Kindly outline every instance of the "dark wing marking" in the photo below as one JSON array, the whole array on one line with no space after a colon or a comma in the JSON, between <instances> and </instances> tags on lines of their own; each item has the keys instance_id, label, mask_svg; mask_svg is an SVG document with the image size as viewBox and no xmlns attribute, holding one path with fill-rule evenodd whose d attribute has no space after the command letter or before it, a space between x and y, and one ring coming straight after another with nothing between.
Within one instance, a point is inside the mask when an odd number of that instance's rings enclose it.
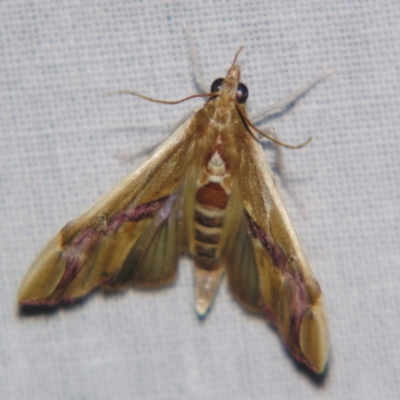
<instances>
[{"instance_id":1,"label":"dark wing marking","mask_svg":"<svg viewBox=\"0 0 400 400\"><path fill-rule=\"evenodd\" d=\"M70 301L86 294L97 286L106 286L121 285L129 281L151 285L160 284L173 278L177 255L181 250L179 239L183 231L181 203L179 197L179 189L192 162L198 131L205 131L208 118L204 118L204 111L200 110L177 129L155 152L143 165L125 178L86 212L65 226L45 247L36 259L22 282L18 297L21 305L29 305L40 304L53 305L63 300ZM160 256L152 259L153 252L163 251L166 258L166 264L162 265ZM136 272L133 267L136 262L140 263ZM145 274L144 268L150 268ZM171 215L171 221L167 221Z\"/></svg>"}]
</instances>

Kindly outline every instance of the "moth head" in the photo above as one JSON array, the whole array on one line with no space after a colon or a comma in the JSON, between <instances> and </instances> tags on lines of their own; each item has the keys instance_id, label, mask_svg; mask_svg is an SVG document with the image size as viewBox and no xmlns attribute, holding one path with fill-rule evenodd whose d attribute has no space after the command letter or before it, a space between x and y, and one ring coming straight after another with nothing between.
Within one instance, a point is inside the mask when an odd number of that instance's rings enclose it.
<instances>
[{"instance_id":1,"label":"moth head","mask_svg":"<svg viewBox=\"0 0 400 400\"><path fill-rule=\"evenodd\" d=\"M243 47L241 47L238 51L235 56L232 64L225 78L218 78L212 83L210 91L213 93L219 92L221 96L226 95L234 99L237 103L241 104L245 103L248 97L248 88L244 84L240 82L240 66L236 62L239 54Z\"/></svg>"},{"instance_id":2,"label":"moth head","mask_svg":"<svg viewBox=\"0 0 400 400\"><path fill-rule=\"evenodd\" d=\"M248 97L249 92L247 87L244 83L239 82L232 87L226 79L222 78L217 78L212 84L210 90L213 93L219 92L224 93L228 93L233 92L237 102L241 104L245 103Z\"/></svg>"}]
</instances>

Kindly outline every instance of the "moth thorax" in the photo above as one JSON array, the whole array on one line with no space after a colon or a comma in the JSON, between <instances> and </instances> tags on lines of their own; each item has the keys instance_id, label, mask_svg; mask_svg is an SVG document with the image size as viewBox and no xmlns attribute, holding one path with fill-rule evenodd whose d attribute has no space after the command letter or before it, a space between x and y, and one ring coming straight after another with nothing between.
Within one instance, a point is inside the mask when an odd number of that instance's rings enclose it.
<instances>
[{"instance_id":1,"label":"moth thorax","mask_svg":"<svg viewBox=\"0 0 400 400\"><path fill-rule=\"evenodd\" d=\"M229 194L230 190L229 183L227 186L226 182L230 180L230 174L227 167L227 163L223 159L217 149L211 157L208 162L205 173L202 178L199 187L209 182L219 183L223 186L225 191Z\"/></svg>"},{"instance_id":2,"label":"moth thorax","mask_svg":"<svg viewBox=\"0 0 400 400\"><path fill-rule=\"evenodd\" d=\"M218 151L216 151L212 156L210 160L209 161L207 168L210 174L213 175L221 176L225 174L226 172L225 162L224 161L221 157Z\"/></svg>"}]
</instances>

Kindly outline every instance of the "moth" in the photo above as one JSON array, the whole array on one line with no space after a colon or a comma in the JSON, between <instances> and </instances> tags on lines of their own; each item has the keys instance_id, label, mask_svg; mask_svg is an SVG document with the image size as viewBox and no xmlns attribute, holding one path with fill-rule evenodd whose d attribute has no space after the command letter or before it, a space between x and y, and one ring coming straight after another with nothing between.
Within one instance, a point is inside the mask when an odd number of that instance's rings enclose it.
<instances>
[{"instance_id":1,"label":"moth","mask_svg":"<svg viewBox=\"0 0 400 400\"><path fill-rule=\"evenodd\" d=\"M141 287L157 287L171 282L176 278L178 261L181 253L189 253L194 258L196 308L198 315L203 316L207 313L225 270L231 291L246 308L263 313L277 329L288 349L296 359L317 373L322 373L326 366L329 353L329 336L321 289L313 274L302 246L289 217L258 138L261 133L277 142L254 126L246 115L245 105L249 90L240 81L240 70L235 58L225 77L215 80L204 106L192 113L170 137L136 170L122 180L83 214L66 225L44 248L33 263L22 282L18 296L20 306L55 305L61 302L72 302L98 287L108 289L123 288L129 285Z\"/></svg>"}]
</instances>

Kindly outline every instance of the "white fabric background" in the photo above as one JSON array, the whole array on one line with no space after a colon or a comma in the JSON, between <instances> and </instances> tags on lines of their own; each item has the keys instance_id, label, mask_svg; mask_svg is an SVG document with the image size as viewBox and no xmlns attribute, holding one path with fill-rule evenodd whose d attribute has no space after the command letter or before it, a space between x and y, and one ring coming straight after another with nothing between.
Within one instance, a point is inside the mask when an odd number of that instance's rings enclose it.
<instances>
[{"instance_id":1,"label":"white fabric background","mask_svg":"<svg viewBox=\"0 0 400 400\"><path fill-rule=\"evenodd\" d=\"M3 0L0 5L1 80L0 135L0 318L0 399L389 399L400 398L400 247L399 236L400 164L399 160L400 92L400 4L398 0L371 0L165 1L42 1ZM129 290L120 295L95 294L81 305L28 317L19 316L15 297L20 281L41 247L68 221L79 214L135 166L117 161L115 153L135 153L163 139L176 122L202 99L175 106L159 105L128 96L100 97L103 92L116 89L130 89L162 99L177 99L195 92L187 41L180 23L185 20L191 26L205 81L224 75L239 45L246 45L239 59L243 80L250 89L249 109L255 110L276 101L330 67L336 71L283 116L269 120L286 143L299 143L313 135L314 141L301 151L284 150L290 182L307 209L303 214L285 190L286 201L324 292L330 322L332 350L329 372L324 380L314 379L288 356L276 332L264 320L247 314L231 296L225 282L220 289L213 308L206 321L198 321L194 308L191 262L182 258L178 280L172 288L147 292Z\"/></svg>"}]
</instances>

